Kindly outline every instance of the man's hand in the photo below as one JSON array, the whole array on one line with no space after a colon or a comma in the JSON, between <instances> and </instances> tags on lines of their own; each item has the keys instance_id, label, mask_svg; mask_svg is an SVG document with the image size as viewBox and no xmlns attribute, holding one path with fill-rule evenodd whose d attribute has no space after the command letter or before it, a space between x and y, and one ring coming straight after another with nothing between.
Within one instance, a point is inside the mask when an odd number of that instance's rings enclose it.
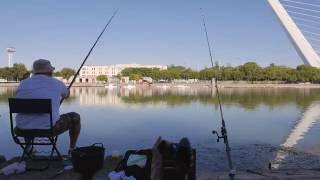
<instances>
[{"instance_id":1,"label":"man's hand","mask_svg":"<svg viewBox=\"0 0 320 180\"><path fill-rule=\"evenodd\" d=\"M70 95L70 90L66 88L64 92L64 93L61 94L61 99L65 99L69 97Z\"/></svg>"},{"instance_id":2,"label":"man's hand","mask_svg":"<svg viewBox=\"0 0 320 180\"><path fill-rule=\"evenodd\" d=\"M65 99L70 97L70 91L69 88L66 94L63 98Z\"/></svg>"}]
</instances>

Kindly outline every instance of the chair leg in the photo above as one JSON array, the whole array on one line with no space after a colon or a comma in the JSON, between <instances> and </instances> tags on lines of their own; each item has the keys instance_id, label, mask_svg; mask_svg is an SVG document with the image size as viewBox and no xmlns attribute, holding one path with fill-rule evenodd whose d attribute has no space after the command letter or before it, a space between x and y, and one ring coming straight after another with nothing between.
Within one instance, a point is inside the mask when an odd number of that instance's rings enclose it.
<instances>
[{"instance_id":1,"label":"chair leg","mask_svg":"<svg viewBox=\"0 0 320 180\"><path fill-rule=\"evenodd\" d=\"M50 156L50 160L54 159L53 158L54 152L54 147L52 145Z\"/></svg>"},{"instance_id":2,"label":"chair leg","mask_svg":"<svg viewBox=\"0 0 320 180\"><path fill-rule=\"evenodd\" d=\"M54 142L54 147L58 157L61 159L62 159L61 153L59 151L56 146L57 141L58 137L59 136L56 136Z\"/></svg>"},{"instance_id":3,"label":"chair leg","mask_svg":"<svg viewBox=\"0 0 320 180\"><path fill-rule=\"evenodd\" d=\"M50 159L54 159L53 158L54 151L55 151L59 159L62 159L62 157L56 146L57 138L58 137L53 137L55 138L49 138L49 139L52 144L52 148L51 152Z\"/></svg>"},{"instance_id":4,"label":"chair leg","mask_svg":"<svg viewBox=\"0 0 320 180\"><path fill-rule=\"evenodd\" d=\"M28 146L29 148L30 144L28 144L24 146L21 144L19 144L23 150L23 152L20 158L19 162L23 161L25 157L25 155L29 156L27 157L32 160L33 159L32 155L28 152L27 153L28 150Z\"/></svg>"},{"instance_id":5,"label":"chair leg","mask_svg":"<svg viewBox=\"0 0 320 180\"><path fill-rule=\"evenodd\" d=\"M27 147L22 146L24 145L19 144L23 150L23 152L19 160L19 162L22 162L24 159L25 154L26 156L26 151Z\"/></svg>"},{"instance_id":6,"label":"chair leg","mask_svg":"<svg viewBox=\"0 0 320 180\"><path fill-rule=\"evenodd\" d=\"M40 159L36 159L34 158L32 153L34 148L34 138L25 138L25 144L18 140L17 139L16 143L19 144L23 151L21 156L19 160L19 162L23 161L26 157L26 156L31 160L41 160L41 157ZM54 157L54 153L56 153L58 157L58 159L62 159L62 156L58 149L56 145L58 137L58 136L54 137L47 137L51 144L52 147L51 150L49 159L51 160L55 159ZM46 144L49 145L51 145L50 144Z\"/></svg>"}]
</instances>

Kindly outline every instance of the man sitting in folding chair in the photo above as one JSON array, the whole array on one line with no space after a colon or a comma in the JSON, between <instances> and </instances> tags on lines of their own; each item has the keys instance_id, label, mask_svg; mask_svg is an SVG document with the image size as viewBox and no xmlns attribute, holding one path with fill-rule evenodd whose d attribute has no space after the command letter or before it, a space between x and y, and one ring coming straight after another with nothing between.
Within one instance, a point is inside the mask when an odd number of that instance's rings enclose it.
<instances>
[{"instance_id":1,"label":"man sitting in folding chair","mask_svg":"<svg viewBox=\"0 0 320 180\"><path fill-rule=\"evenodd\" d=\"M59 113L60 99L69 97L69 91L64 83L52 77L55 68L51 65L50 61L42 59L38 59L33 64L32 77L22 81L17 89L16 94L16 98L23 99L51 99L53 128L53 134L56 136L65 132L69 130L70 144L68 153L69 155L76 146L77 140L80 133L81 125L80 120L80 116L78 113L72 112L60 115ZM18 113L15 119L16 121L16 126L15 130L18 135L20 130L37 129L50 129L50 121L48 121L48 115L40 114L32 114Z\"/></svg>"}]
</instances>

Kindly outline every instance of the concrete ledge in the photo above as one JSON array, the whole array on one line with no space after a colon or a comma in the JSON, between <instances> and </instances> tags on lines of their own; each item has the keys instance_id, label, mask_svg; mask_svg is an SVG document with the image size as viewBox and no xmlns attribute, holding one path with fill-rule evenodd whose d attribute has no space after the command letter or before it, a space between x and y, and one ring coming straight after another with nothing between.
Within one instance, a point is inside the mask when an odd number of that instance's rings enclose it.
<instances>
[{"instance_id":1,"label":"concrete ledge","mask_svg":"<svg viewBox=\"0 0 320 180\"><path fill-rule=\"evenodd\" d=\"M320 169L287 169L277 170L257 169L259 170L254 170L238 171L236 175L236 179L243 180L241 179L250 180L260 180L283 179L320 179ZM0 180L38 180L49 179L63 168L63 165L62 161L52 161L49 169L45 171L29 171L22 174L9 176L0 175ZM112 159L109 155L105 160L104 167L100 170L94 175L93 180L109 179L107 177L108 173L114 170L120 159ZM212 179L225 180L229 180L228 171L211 171L209 172L202 172L201 174L197 174L197 179L204 179L208 180ZM81 180L81 174L78 173L72 170L67 170L62 173L54 178L50 179L61 180L66 180L64 179L73 180ZM32 167L41 167L46 165L49 161L37 161L35 162L28 162L28 165ZM18 158L14 158L2 165L2 166L9 164L18 160Z\"/></svg>"}]
</instances>

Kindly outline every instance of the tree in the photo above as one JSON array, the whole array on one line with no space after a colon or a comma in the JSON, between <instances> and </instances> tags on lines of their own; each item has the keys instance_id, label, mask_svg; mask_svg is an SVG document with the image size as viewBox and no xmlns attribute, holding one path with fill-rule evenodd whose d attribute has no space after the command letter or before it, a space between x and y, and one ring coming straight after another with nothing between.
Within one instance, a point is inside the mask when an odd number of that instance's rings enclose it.
<instances>
[{"instance_id":1,"label":"tree","mask_svg":"<svg viewBox=\"0 0 320 180\"><path fill-rule=\"evenodd\" d=\"M312 82L319 81L320 78L319 69L316 68L309 65L299 65L301 66L297 66L296 71L297 69L297 77L298 81L308 82Z\"/></svg>"},{"instance_id":2,"label":"tree","mask_svg":"<svg viewBox=\"0 0 320 180\"><path fill-rule=\"evenodd\" d=\"M184 79L191 79L193 75L192 73L194 72L190 69L185 69L187 70L182 71L180 75L181 78Z\"/></svg>"},{"instance_id":3,"label":"tree","mask_svg":"<svg viewBox=\"0 0 320 180\"><path fill-rule=\"evenodd\" d=\"M60 72L61 77L63 77L63 78L68 80L71 76L75 75L75 70L74 70L70 68L63 68Z\"/></svg>"},{"instance_id":4,"label":"tree","mask_svg":"<svg viewBox=\"0 0 320 180\"><path fill-rule=\"evenodd\" d=\"M143 77L139 74L130 74L129 79L132 80L139 80Z\"/></svg>"},{"instance_id":5,"label":"tree","mask_svg":"<svg viewBox=\"0 0 320 180\"><path fill-rule=\"evenodd\" d=\"M233 77L234 68L230 66L228 67L223 67L221 68L222 78L220 79L225 80L234 80Z\"/></svg>"},{"instance_id":6,"label":"tree","mask_svg":"<svg viewBox=\"0 0 320 180\"><path fill-rule=\"evenodd\" d=\"M12 71L12 76L13 80L17 80L20 81L28 77L29 77L30 73L29 72L25 66L24 64L20 63L19 64L15 63L11 69Z\"/></svg>"},{"instance_id":7,"label":"tree","mask_svg":"<svg viewBox=\"0 0 320 180\"><path fill-rule=\"evenodd\" d=\"M61 73L58 71L57 71L53 73L55 75L53 76L60 77L61 77Z\"/></svg>"},{"instance_id":8,"label":"tree","mask_svg":"<svg viewBox=\"0 0 320 180\"><path fill-rule=\"evenodd\" d=\"M233 70L232 75L232 80L237 81L243 80L244 78L244 74L240 69L239 67L235 67Z\"/></svg>"},{"instance_id":9,"label":"tree","mask_svg":"<svg viewBox=\"0 0 320 180\"><path fill-rule=\"evenodd\" d=\"M20 81L28 77L29 77L30 73L27 69L24 64L18 63L17 63L13 65L14 66L10 68L8 67L0 68L0 78L2 78L11 81Z\"/></svg>"},{"instance_id":10,"label":"tree","mask_svg":"<svg viewBox=\"0 0 320 180\"><path fill-rule=\"evenodd\" d=\"M262 69L259 65L254 62L249 62L239 67L240 69L244 74L244 80L251 81L251 82L259 80L263 80L264 79L262 71Z\"/></svg>"},{"instance_id":11,"label":"tree","mask_svg":"<svg viewBox=\"0 0 320 180\"><path fill-rule=\"evenodd\" d=\"M97 81L108 82L108 77L105 75L98 75L96 78Z\"/></svg>"},{"instance_id":12,"label":"tree","mask_svg":"<svg viewBox=\"0 0 320 180\"><path fill-rule=\"evenodd\" d=\"M199 78L205 80L211 80L213 78L218 78L216 79L221 80L222 76L221 78L221 72L220 67L216 66L212 68L206 68L200 71L199 74Z\"/></svg>"},{"instance_id":13,"label":"tree","mask_svg":"<svg viewBox=\"0 0 320 180\"><path fill-rule=\"evenodd\" d=\"M122 76L120 75L122 74L117 74L115 77L120 80Z\"/></svg>"},{"instance_id":14,"label":"tree","mask_svg":"<svg viewBox=\"0 0 320 180\"><path fill-rule=\"evenodd\" d=\"M12 80L11 75L12 77L12 73L10 72L10 68L6 67L2 68L0 70L0 77L4 79L11 80Z\"/></svg>"},{"instance_id":15,"label":"tree","mask_svg":"<svg viewBox=\"0 0 320 180\"><path fill-rule=\"evenodd\" d=\"M283 66L277 66L272 63L272 64L264 69L264 75L266 80L276 81L288 81L289 79L289 74L290 68Z\"/></svg>"}]
</instances>

